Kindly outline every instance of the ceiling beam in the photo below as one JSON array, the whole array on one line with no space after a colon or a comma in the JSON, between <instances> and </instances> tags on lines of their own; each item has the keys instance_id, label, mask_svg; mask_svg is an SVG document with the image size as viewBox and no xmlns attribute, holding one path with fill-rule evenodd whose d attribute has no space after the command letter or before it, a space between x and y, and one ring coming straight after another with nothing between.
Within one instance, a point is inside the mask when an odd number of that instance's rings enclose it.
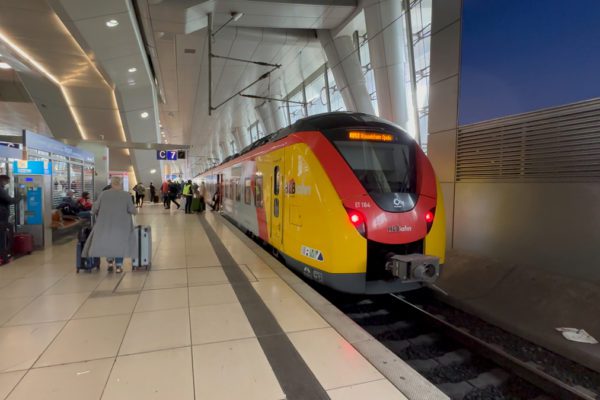
<instances>
[{"instance_id":1,"label":"ceiling beam","mask_svg":"<svg viewBox=\"0 0 600 400\"><path fill-rule=\"evenodd\" d=\"M90 140L68 139L52 138L61 142L72 146L76 146L82 143L89 143L102 145L111 148L137 149L140 150L171 150L178 149L182 150L191 148L191 146L187 144L175 144L153 143L135 143L116 141L98 141ZM22 144L22 136L0 135L0 142L14 143Z\"/></svg>"}]
</instances>

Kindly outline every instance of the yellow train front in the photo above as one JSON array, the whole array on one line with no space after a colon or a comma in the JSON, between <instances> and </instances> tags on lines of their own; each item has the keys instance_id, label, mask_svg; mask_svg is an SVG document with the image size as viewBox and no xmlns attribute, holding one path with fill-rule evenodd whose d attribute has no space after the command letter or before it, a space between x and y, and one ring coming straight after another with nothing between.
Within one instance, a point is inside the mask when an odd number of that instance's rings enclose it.
<instances>
[{"instance_id":1,"label":"yellow train front","mask_svg":"<svg viewBox=\"0 0 600 400\"><path fill-rule=\"evenodd\" d=\"M206 183L211 193L219 190L222 195L223 213L240 227L267 242L285 259L287 265L308 278L340 291L352 293L381 293L411 290L436 280L444 263L445 245L444 208L440 189L430 162L417 144L400 128L374 116L357 113L340 112L317 115L303 119L253 144L239 154L195 178Z\"/></svg>"}]
</instances>

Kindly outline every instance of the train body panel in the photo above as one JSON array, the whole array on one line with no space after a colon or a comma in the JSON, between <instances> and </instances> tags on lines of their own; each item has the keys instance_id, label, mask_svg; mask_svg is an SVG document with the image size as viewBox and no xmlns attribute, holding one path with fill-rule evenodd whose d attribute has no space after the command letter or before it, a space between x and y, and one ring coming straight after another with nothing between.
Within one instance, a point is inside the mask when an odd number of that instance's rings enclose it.
<instances>
[{"instance_id":1,"label":"train body panel","mask_svg":"<svg viewBox=\"0 0 600 400\"><path fill-rule=\"evenodd\" d=\"M414 142L395 127L378 122L376 134L350 131L352 127L334 126L333 130L293 129L297 124L262 145L200 175L196 179L209 183L209 191L219 189L223 196L223 213L237 224L267 242L285 258L287 265L306 276L323 284L345 292L362 293L395 292L417 288L439 274L438 260L443 263L445 247L444 209L440 190L430 162ZM422 263L435 263L434 277L423 273L433 266ZM369 142L373 138L386 140ZM358 135L360 140L350 140Z\"/></svg>"}]
</instances>

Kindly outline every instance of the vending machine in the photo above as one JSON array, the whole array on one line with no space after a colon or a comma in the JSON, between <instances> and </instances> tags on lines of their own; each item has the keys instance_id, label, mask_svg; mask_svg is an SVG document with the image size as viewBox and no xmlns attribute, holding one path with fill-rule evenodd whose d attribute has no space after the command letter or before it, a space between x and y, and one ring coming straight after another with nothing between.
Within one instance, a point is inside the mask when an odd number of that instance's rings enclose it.
<instances>
[{"instance_id":1,"label":"vending machine","mask_svg":"<svg viewBox=\"0 0 600 400\"><path fill-rule=\"evenodd\" d=\"M14 162L13 169L15 185L15 196L18 200L15 209L15 223L17 232L24 232L29 233L33 236L34 248L41 249L52 245L51 216L52 205L51 202L51 162L47 160L39 161L20 160Z\"/></svg>"}]
</instances>

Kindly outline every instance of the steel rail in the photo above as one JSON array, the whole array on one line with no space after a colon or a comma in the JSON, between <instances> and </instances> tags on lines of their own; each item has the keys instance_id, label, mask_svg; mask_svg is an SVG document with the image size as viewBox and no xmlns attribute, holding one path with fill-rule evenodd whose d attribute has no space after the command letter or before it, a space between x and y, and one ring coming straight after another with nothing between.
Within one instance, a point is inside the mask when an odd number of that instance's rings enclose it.
<instances>
[{"instance_id":1,"label":"steel rail","mask_svg":"<svg viewBox=\"0 0 600 400\"><path fill-rule=\"evenodd\" d=\"M596 400L600 397L585 389L572 386L545 372L538 367L523 361L508 353L499 347L488 343L441 318L434 315L396 294L390 294L392 296L417 313L430 324L440 329L446 334L466 347L472 350L532 384L550 395L562 400Z\"/></svg>"}]
</instances>

